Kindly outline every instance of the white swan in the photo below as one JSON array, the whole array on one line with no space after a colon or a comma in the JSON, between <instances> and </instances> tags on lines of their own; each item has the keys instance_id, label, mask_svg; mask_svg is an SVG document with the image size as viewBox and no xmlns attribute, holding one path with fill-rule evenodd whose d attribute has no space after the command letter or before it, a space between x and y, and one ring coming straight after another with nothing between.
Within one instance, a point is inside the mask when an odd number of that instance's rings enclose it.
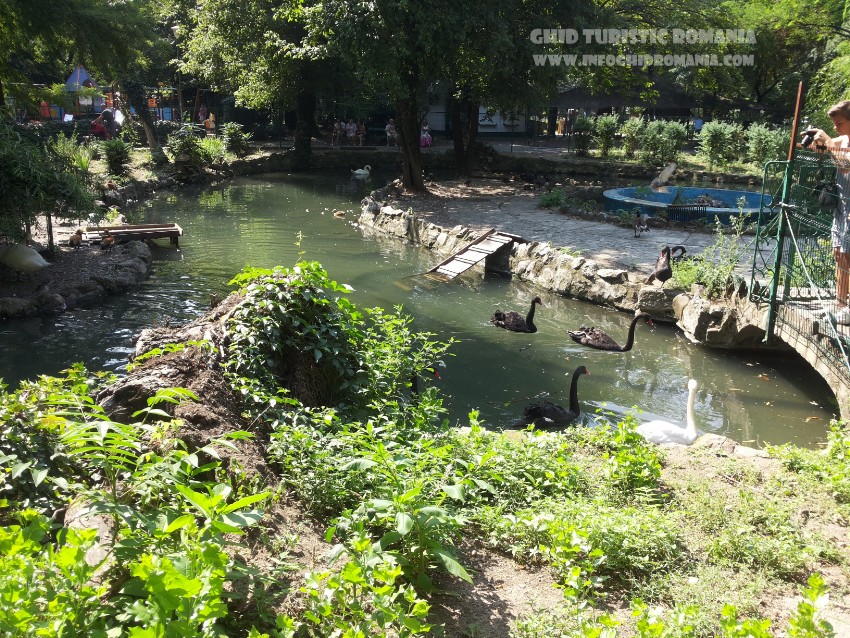
<instances>
[{"instance_id":1,"label":"white swan","mask_svg":"<svg viewBox=\"0 0 850 638\"><path fill-rule=\"evenodd\" d=\"M694 412L694 407L697 385L697 380L690 379L688 383L689 392L686 416L687 426L685 427L665 421L658 420L642 423L635 429L639 434L649 441L656 444L675 443L686 445L692 445L697 437L697 433Z\"/></svg>"},{"instance_id":2,"label":"white swan","mask_svg":"<svg viewBox=\"0 0 850 638\"><path fill-rule=\"evenodd\" d=\"M364 179L369 177L371 170L371 165L366 165L361 169L352 169L351 174L353 178L362 178Z\"/></svg>"},{"instance_id":3,"label":"white swan","mask_svg":"<svg viewBox=\"0 0 850 638\"><path fill-rule=\"evenodd\" d=\"M0 245L0 262L16 271L24 273L30 273L35 272L51 264L44 259L38 252L31 248L20 244Z\"/></svg>"}]
</instances>

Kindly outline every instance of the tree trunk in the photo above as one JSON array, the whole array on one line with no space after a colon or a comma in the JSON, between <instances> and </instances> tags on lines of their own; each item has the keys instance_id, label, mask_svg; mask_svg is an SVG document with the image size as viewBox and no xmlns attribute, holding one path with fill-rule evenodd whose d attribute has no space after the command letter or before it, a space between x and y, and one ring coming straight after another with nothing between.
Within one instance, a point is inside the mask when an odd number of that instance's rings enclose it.
<instances>
[{"instance_id":1,"label":"tree trunk","mask_svg":"<svg viewBox=\"0 0 850 638\"><path fill-rule=\"evenodd\" d=\"M553 140L557 130L558 108L556 107L550 107L548 111L547 132L547 136L549 140Z\"/></svg>"},{"instance_id":2,"label":"tree trunk","mask_svg":"<svg viewBox=\"0 0 850 638\"><path fill-rule=\"evenodd\" d=\"M157 140L153 126L153 120L147 105L146 95L143 85L135 80L127 80L122 83L129 103L135 110L142 124L146 137L148 148L153 151L159 148L159 144Z\"/></svg>"},{"instance_id":3,"label":"tree trunk","mask_svg":"<svg viewBox=\"0 0 850 638\"><path fill-rule=\"evenodd\" d=\"M293 169L309 169L312 157L311 140L315 127L316 96L305 88L303 82L296 101L296 123L294 143L294 150Z\"/></svg>"},{"instance_id":4,"label":"tree trunk","mask_svg":"<svg viewBox=\"0 0 850 638\"><path fill-rule=\"evenodd\" d=\"M420 122L418 114L417 104L415 100L396 100L397 128L402 154L403 163L402 170L402 179L404 188L414 192L426 192L422 172L421 152L419 144Z\"/></svg>"},{"instance_id":5,"label":"tree trunk","mask_svg":"<svg viewBox=\"0 0 850 638\"><path fill-rule=\"evenodd\" d=\"M5 93L4 86L1 78L0 80L0 110L4 110L6 108Z\"/></svg>"},{"instance_id":6,"label":"tree trunk","mask_svg":"<svg viewBox=\"0 0 850 638\"><path fill-rule=\"evenodd\" d=\"M451 114L456 172L458 177L467 177L471 174L475 145L477 140L479 105L468 98L452 101Z\"/></svg>"}]
</instances>

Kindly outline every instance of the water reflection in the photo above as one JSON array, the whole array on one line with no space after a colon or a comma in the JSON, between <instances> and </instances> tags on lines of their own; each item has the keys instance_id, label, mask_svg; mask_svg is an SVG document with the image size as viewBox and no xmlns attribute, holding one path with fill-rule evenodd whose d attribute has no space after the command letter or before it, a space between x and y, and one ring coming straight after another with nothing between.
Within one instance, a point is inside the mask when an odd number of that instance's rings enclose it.
<instances>
[{"instance_id":1,"label":"water reflection","mask_svg":"<svg viewBox=\"0 0 850 638\"><path fill-rule=\"evenodd\" d=\"M11 382L45 373L55 373L80 360L92 369L122 370L140 329L155 324L176 324L196 318L208 308L211 293L227 294L229 280L246 265L269 268L306 259L320 261L335 280L352 284L355 304L390 309L400 304L414 319L414 328L457 340L441 381L452 421L464 422L474 408L491 428L513 425L527 403L542 395L567 406L570 378L577 365L586 365L592 374L579 382L579 399L590 422L598 408L620 416L640 405L645 411L641 417L684 422L688 378L699 380L696 410L699 429L746 441L816 445L825 438L826 426L835 409L831 393L817 375L798 357L761 360L693 346L673 327L638 325L634 350L624 354L597 351L573 343L565 332L583 325L598 325L621 342L625 341L630 316L475 271L447 284L421 275L440 260L426 249L359 228L352 216L334 219L333 210L356 210L364 191L392 176L375 174L354 190L349 171L240 178L226 184L165 193L140 205L148 222L177 222L187 231L178 248L164 244L156 249L153 277L131 293L108 299L103 305L54 317L0 323L0 376ZM544 300L534 319L540 330L535 334L511 333L488 324L494 309L525 311L536 294Z\"/></svg>"}]
</instances>

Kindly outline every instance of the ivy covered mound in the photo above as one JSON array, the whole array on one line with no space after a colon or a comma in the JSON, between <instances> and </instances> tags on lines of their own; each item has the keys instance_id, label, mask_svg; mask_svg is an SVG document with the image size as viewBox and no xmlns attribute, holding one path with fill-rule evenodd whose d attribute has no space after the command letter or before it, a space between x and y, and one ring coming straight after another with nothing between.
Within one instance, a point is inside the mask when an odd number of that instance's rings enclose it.
<instances>
[{"instance_id":1,"label":"ivy covered mound","mask_svg":"<svg viewBox=\"0 0 850 638\"><path fill-rule=\"evenodd\" d=\"M423 371L444 364L447 375L463 368L431 334L414 332L401 311L357 310L317 263L302 263L291 269L245 272L234 280L240 289L198 321L178 329L160 328L143 333L130 374L120 380L74 368L62 379L44 378L1 396L0 629L10 635L164 636L406 636L419 635L533 637L569 635L827 636L847 629L847 521L850 516L850 432L836 423L824 454L787 447L768 450L771 456L746 454L731 441L705 437L692 448L655 449L636 434L634 418L611 426L552 432L490 432L471 413L468 427L449 426L434 383L415 393L412 380Z\"/></svg>"}]
</instances>

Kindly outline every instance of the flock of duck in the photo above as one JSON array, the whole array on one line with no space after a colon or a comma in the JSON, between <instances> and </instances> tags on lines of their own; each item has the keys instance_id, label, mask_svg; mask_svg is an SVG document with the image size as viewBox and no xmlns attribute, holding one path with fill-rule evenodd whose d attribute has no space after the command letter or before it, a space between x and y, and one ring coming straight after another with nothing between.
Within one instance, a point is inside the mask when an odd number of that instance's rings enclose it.
<instances>
[{"instance_id":1,"label":"flock of duck","mask_svg":"<svg viewBox=\"0 0 850 638\"><path fill-rule=\"evenodd\" d=\"M568 408L545 400L525 406L519 425L525 426L533 424L538 427L564 427L574 422L581 415L577 388L579 376L591 374L585 365L576 368L571 379ZM648 421L640 424L635 430L647 440L657 444L674 443L690 445L697 439L697 433L694 409L697 381L692 379L688 383L689 394L687 405L685 426L661 420ZM599 350L619 352L627 352L633 348L636 326L641 322L653 326L651 316L644 312L638 312L631 321L625 345L621 345L603 330L597 327L583 326L576 330L567 331L570 338L577 343ZM496 311L490 319L491 324L513 332L528 333L537 333L534 317L537 306L542 304L540 297L533 297L528 313L524 316L514 311ZM653 272L646 280L647 285L656 280L663 282L672 277L671 254L680 257L686 252L683 246L677 246L672 249L666 245L662 250Z\"/></svg>"}]
</instances>

